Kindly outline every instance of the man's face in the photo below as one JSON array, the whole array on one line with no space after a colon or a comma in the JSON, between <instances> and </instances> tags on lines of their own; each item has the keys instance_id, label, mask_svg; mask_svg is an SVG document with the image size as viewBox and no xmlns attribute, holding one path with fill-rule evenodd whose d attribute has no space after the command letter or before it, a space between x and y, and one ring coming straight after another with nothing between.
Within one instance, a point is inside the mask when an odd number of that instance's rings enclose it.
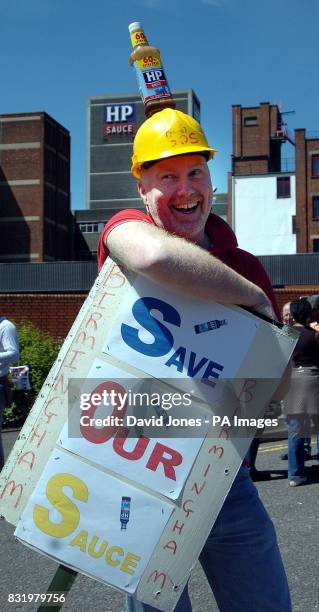
<instances>
[{"instance_id":1,"label":"man's face","mask_svg":"<svg viewBox=\"0 0 319 612\"><path fill-rule=\"evenodd\" d=\"M294 320L291 314L290 309L290 302L284 305L282 311L282 315L283 323L287 325L292 326L294 322Z\"/></svg>"},{"instance_id":2,"label":"man's face","mask_svg":"<svg viewBox=\"0 0 319 612\"><path fill-rule=\"evenodd\" d=\"M157 226L165 229L169 232L203 245L205 232L205 226L211 207L213 191L207 164L204 156L197 154L188 154L161 160L142 172L142 176L139 185L139 193L144 202L148 212Z\"/></svg>"}]
</instances>

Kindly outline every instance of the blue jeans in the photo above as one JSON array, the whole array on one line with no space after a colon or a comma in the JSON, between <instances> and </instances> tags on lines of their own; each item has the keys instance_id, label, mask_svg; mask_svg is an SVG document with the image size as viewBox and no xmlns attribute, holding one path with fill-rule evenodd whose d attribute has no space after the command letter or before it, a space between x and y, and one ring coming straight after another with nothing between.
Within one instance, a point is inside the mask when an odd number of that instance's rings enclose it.
<instances>
[{"instance_id":1,"label":"blue jeans","mask_svg":"<svg viewBox=\"0 0 319 612\"><path fill-rule=\"evenodd\" d=\"M0 471L2 470L4 463L4 454L2 438L2 432L1 434L2 428L3 414L5 406L6 406L6 398L4 389L4 385L0 382Z\"/></svg>"},{"instance_id":2,"label":"blue jeans","mask_svg":"<svg viewBox=\"0 0 319 612\"><path fill-rule=\"evenodd\" d=\"M257 490L250 478L248 469L242 466L235 480L220 513L200 555L200 561L213 592L220 612L291 612L291 605L288 584L279 550L273 525L258 495ZM151 612L158 609L139 602L129 595L126 602L126 612ZM175 612L192 612L191 604L186 586L175 608Z\"/></svg>"},{"instance_id":3,"label":"blue jeans","mask_svg":"<svg viewBox=\"0 0 319 612\"><path fill-rule=\"evenodd\" d=\"M288 479L292 479L296 477L305 477L304 446L305 438L309 437L310 421L309 414L301 414L287 415L288 435ZM312 419L317 433L319 429L319 415L312 415Z\"/></svg>"}]
</instances>

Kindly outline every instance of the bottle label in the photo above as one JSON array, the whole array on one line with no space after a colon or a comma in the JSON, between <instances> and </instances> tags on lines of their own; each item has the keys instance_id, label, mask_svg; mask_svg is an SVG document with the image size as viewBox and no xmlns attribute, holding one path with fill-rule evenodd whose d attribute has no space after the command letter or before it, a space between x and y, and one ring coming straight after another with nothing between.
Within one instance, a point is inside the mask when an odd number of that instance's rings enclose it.
<instances>
[{"instance_id":1,"label":"bottle label","mask_svg":"<svg viewBox=\"0 0 319 612\"><path fill-rule=\"evenodd\" d=\"M156 53L152 53L143 57L142 59L138 60L136 60L136 63L139 69L143 70L151 67L161 67L161 62L160 55Z\"/></svg>"},{"instance_id":2,"label":"bottle label","mask_svg":"<svg viewBox=\"0 0 319 612\"><path fill-rule=\"evenodd\" d=\"M168 85L164 71L161 65L158 67L141 70L134 61L134 65L137 77L139 90L144 103L149 102L147 101L171 97L171 93Z\"/></svg>"},{"instance_id":3,"label":"bottle label","mask_svg":"<svg viewBox=\"0 0 319 612\"><path fill-rule=\"evenodd\" d=\"M144 30L140 30L132 33L130 35L133 48L134 48L139 45L143 44L148 45L148 42L144 32L142 31Z\"/></svg>"}]
</instances>

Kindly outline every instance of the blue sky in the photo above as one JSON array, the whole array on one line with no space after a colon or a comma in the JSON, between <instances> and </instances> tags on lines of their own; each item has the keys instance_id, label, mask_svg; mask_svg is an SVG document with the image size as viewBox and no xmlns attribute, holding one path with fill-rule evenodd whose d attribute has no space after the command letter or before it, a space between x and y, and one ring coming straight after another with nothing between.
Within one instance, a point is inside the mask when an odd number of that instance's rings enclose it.
<instances>
[{"instance_id":1,"label":"blue sky","mask_svg":"<svg viewBox=\"0 0 319 612\"><path fill-rule=\"evenodd\" d=\"M280 104L283 111L296 110L295 114L287 116L288 127L319 131L318 94L318 38L319 2L315 0L134 0L126 1L108 0L0 0L0 66L1 82L0 113L45 111L70 130L72 141L72 165L71 172L72 208L84 208L86 188L86 109L89 96L137 91L135 76L128 63L131 48L127 25L133 21L141 21L150 42L159 47L171 89L193 88L201 102L201 121L211 145L220 150L210 165L214 183L220 193L227 190L227 173L230 169L231 143L231 104L254 106L263 101ZM287 156L294 155L291 148Z\"/></svg>"}]
</instances>

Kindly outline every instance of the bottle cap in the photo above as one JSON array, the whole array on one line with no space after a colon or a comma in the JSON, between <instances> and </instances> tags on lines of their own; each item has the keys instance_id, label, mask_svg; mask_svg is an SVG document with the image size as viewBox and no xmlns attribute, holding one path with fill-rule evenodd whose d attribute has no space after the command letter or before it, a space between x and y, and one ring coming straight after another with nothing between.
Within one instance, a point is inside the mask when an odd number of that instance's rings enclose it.
<instances>
[{"instance_id":1,"label":"bottle cap","mask_svg":"<svg viewBox=\"0 0 319 612\"><path fill-rule=\"evenodd\" d=\"M138 30L142 30L142 27L140 22L134 22L130 24L129 24L128 28L130 33L131 34L136 31Z\"/></svg>"}]
</instances>

